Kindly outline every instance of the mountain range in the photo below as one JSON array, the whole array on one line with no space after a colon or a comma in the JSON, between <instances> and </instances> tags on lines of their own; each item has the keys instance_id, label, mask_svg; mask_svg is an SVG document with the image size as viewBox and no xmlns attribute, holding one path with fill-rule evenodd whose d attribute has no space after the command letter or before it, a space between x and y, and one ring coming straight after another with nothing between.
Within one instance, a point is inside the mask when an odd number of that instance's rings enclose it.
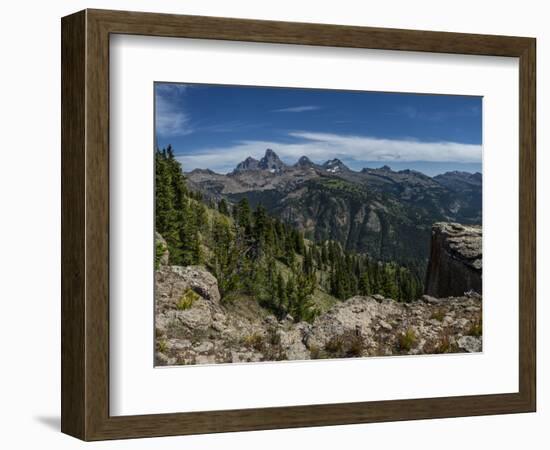
<instances>
[{"instance_id":1,"label":"mountain range","mask_svg":"<svg viewBox=\"0 0 550 450\"><path fill-rule=\"evenodd\" d=\"M262 203L271 214L302 230L306 238L318 241L330 239L340 242L345 249L368 254L379 260L394 261L417 268L419 273L425 270L429 251L431 227L434 222L443 221L480 225L482 220L482 174L454 171L431 177L414 170L393 171L390 167L367 168L357 171L351 169L338 159L329 160L322 164L316 164L304 155L293 165L285 164L272 149L267 149L260 160L248 157L227 174L220 174L207 169L196 169L186 174L189 187L201 193L207 200L218 201L223 198L233 204L246 197L253 206Z\"/></svg>"}]
</instances>

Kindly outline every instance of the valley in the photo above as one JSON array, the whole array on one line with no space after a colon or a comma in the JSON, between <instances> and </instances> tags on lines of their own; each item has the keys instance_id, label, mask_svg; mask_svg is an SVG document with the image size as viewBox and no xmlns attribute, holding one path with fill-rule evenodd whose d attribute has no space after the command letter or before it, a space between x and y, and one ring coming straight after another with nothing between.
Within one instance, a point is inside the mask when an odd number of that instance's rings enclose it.
<instances>
[{"instance_id":1,"label":"valley","mask_svg":"<svg viewBox=\"0 0 550 450\"><path fill-rule=\"evenodd\" d=\"M245 197L252 207L263 205L268 213L303 232L305 238L314 241L336 241L347 251L365 253L378 260L396 262L412 269L419 277L424 278L428 259L431 227L433 223L443 221L482 225L482 178L480 173L450 172L432 177L413 170L392 171L388 166L353 171L337 158L318 165L303 155L292 165L284 164L273 150L267 149L260 161L250 157L238 164L231 173L219 174L207 169L196 169L186 174L189 187L214 203L224 199L234 205Z\"/></svg>"}]
</instances>

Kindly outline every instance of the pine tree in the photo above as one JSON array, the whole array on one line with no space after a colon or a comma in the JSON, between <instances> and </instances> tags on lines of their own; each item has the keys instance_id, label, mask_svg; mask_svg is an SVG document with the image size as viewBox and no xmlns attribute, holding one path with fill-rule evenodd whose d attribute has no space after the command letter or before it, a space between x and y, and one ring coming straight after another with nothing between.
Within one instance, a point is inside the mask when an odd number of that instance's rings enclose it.
<instances>
[{"instance_id":1,"label":"pine tree","mask_svg":"<svg viewBox=\"0 0 550 450\"><path fill-rule=\"evenodd\" d=\"M303 271L306 276L311 277L314 273L314 269L312 251L311 249L309 250L306 249L305 252L303 266Z\"/></svg>"},{"instance_id":2,"label":"pine tree","mask_svg":"<svg viewBox=\"0 0 550 450\"><path fill-rule=\"evenodd\" d=\"M323 243L321 249L321 258L322 262L325 266L328 265L329 261L329 258L326 243Z\"/></svg>"},{"instance_id":3,"label":"pine tree","mask_svg":"<svg viewBox=\"0 0 550 450\"><path fill-rule=\"evenodd\" d=\"M256 251L258 256L265 250L266 241L268 226L267 210L261 205L258 205L254 211L253 216L253 235L255 242Z\"/></svg>"},{"instance_id":4,"label":"pine tree","mask_svg":"<svg viewBox=\"0 0 550 450\"><path fill-rule=\"evenodd\" d=\"M285 282L283 276L279 271L277 278L276 286L277 308L278 317L279 319L283 318L286 313L287 303L287 294Z\"/></svg>"},{"instance_id":5,"label":"pine tree","mask_svg":"<svg viewBox=\"0 0 550 450\"><path fill-rule=\"evenodd\" d=\"M371 289L368 271L364 271L366 272L363 272L360 278L359 285L359 293L364 296L372 295L371 294Z\"/></svg>"},{"instance_id":6,"label":"pine tree","mask_svg":"<svg viewBox=\"0 0 550 450\"><path fill-rule=\"evenodd\" d=\"M245 228L250 227L251 223L251 211L249 203L246 197L239 201L235 209L235 218L237 223L240 227Z\"/></svg>"},{"instance_id":7,"label":"pine tree","mask_svg":"<svg viewBox=\"0 0 550 450\"><path fill-rule=\"evenodd\" d=\"M231 215L229 213L229 208L227 202L223 197L219 202L218 205L218 211L222 214L227 216Z\"/></svg>"},{"instance_id":8,"label":"pine tree","mask_svg":"<svg viewBox=\"0 0 550 450\"><path fill-rule=\"evenodd\" d=\"M311 277L307 277L304 273L298 272L296 276L296 283L295 294L292 302L290 311L295 321L312 321L318 312L316 309L312 300L312 296L314 291L314 283Z\"/></svg>"},{"instance_id":9,"label":"pine tree","mask_svg":"<svg viewBox=\"0 0 550 450\"><path fill-rule=\"evenodd\" d=\"M238 270L239 264L239 257L238 250L235 245L235 241L228 220L220 217L215 219L212 228L212 237L213 259L212 263L214 275L217 279L220 292L223 297L229 293L234 291L240 286Z\"/></svg>"},{"instance_id":10,"label":"pine tree","mask_svg":"<svg viewBox=\"0 0 550 450\"><path fill-rule=\"evenodd\" d=\"M293 266L295 261L295 254L294 242L291 236L286 234L284 242L284 255L285 263L289 266Z\"/></svg>"},{"instance_id":11,"label":"pine tree","mask_svg":"<svg viewBox=\"0 0 550 450\"><path fill-rule=\"evenodd\" d=\"M295 302L296 296L296 284L295 279L293 274L292 273L287 280L286 285L286 297L289 310L291 310L292 309Z\"/></svg>"}]
</instances>

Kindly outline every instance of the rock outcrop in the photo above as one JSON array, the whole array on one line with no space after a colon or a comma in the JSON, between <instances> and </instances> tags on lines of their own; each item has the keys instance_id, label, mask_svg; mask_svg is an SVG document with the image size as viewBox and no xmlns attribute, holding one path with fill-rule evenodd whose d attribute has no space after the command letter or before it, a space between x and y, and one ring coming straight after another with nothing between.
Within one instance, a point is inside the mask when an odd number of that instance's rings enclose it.
<instances>
[{"instance_id":1,"label":"rock outcrop","mask_svg":"<svg viewBox=\"0 0 550 450\"><path fill-rule=\"evenodd\" d=\"M482 349L481 332L482 301L480 296L474 293L441 299L425 296L413 303L401 303L379 296L357 296L337 304L310 323L303 322L295 323L290 316L280 321L258 306L254 299L240 298L233 303L221 301L216 279L205 269L199 266L161 266L156 273L156 365L201 364L353 357L466 352L478 352Z\"/></svg>"},{"instance_id":2,"label":"rock outcrop","mask_svg":"<svg viewBox=\"0 0 550 450\"><path fill-rule=\"evenodd\" d=\"M481 294L482 290L482 226L464 225L454 223L440 222L433 225L432 229L431 250L425 285L426 294L436 297L460 296L467 292L474 291Z\"/></svg>"}]
</instances>

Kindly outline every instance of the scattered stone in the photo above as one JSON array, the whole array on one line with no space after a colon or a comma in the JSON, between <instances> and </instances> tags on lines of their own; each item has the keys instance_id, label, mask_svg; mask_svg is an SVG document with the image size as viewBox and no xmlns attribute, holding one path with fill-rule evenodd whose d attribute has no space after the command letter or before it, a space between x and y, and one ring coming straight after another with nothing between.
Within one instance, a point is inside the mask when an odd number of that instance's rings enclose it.
<instances>
[{"instance_id":1,"label":"scattered stone","mask_svg":"<svg viewBox=\"0 0 550 450\"><path fill-rule=\"evenodd\" d=\"M443 318L442 325L442 326L447 327L453 325L455 322L453 318L451 316L447 315Z\"/></svg>"},{"instance_id":2,"label":"scattered stone","mask_svg":"<svg viewBox=\"0 0 550 450\"><path fill-rule=\"evenodd\" d=\"M233 363L285 360L305 360L310 359L432 353L437 349L458 352L479 352L482 348L482 339L468 335L472 324L481 319L482 301L481 296L472 294L441 299L426 295L419 301L408 304L378 296L356 296L338 303L310 323L303 322L295 323L292 315L279 322L273 315L265 313L255 301L244 299L234 303L221 303L216 279L202 267L161 266L156 273L156 332L158 348L155 358L157 365ZM189 288L198 295L191 305L179 306L179 299ZM414 345L404 346L399 344L399 337L408 334Z\"/></svg>"},{"instance_id":3,"label":"scattered stone","mask_svg":"<svg viewBox=\"0 0 550 450\"><path fill-rule=\"evenodd\" d=\"M459 347L467 352L472 353L482 352L482 339L477 337L469 336L463 336L458 339L457 343Z\"/></svg>"},{"instance_id":4,"label":"scattered stone","mask_svg":"<svg viewBox=\"0 0 550 450\"><path fill-rule=\"evenodd\" d=\"M212 364L216 362L216 361L213 355L197 355L195 359L195 364Z\"/></svg>"},{"instance_id":5,"label":"scattered stone","mask_svg":"<svg viewBox=\"0 0 550 450\"><path fill-rule=\"evenodd\" d=\"M214 346L212 343L213 342L206 341L195 347L194 346L194 350L198 353L206 353L212 350Z\"/></svg>"},{"instance_id":6,"label":"scattered stone","mask_svg":"<svg viewBox=\"0 0 550 450\"><path fill-rule=\"evenodd\" d=\"M160 366L166 366L175 365L176 363L176 358L173 358L169 357L163 353L159 352L158 351L155 355L156 360L156 364Z\"/></svg>"},{"instance_id":7,"label":"scattered stone","mask_svg":"<svg viewBox=\"0 0 550 450\"><path fill-rule=\"evenodd\" d=\"M433 304L438 304L440 303L440 299L438 299L432 296L428 295L424 295L420 298L426 303Z\"/></svg>"}]
</instances>

